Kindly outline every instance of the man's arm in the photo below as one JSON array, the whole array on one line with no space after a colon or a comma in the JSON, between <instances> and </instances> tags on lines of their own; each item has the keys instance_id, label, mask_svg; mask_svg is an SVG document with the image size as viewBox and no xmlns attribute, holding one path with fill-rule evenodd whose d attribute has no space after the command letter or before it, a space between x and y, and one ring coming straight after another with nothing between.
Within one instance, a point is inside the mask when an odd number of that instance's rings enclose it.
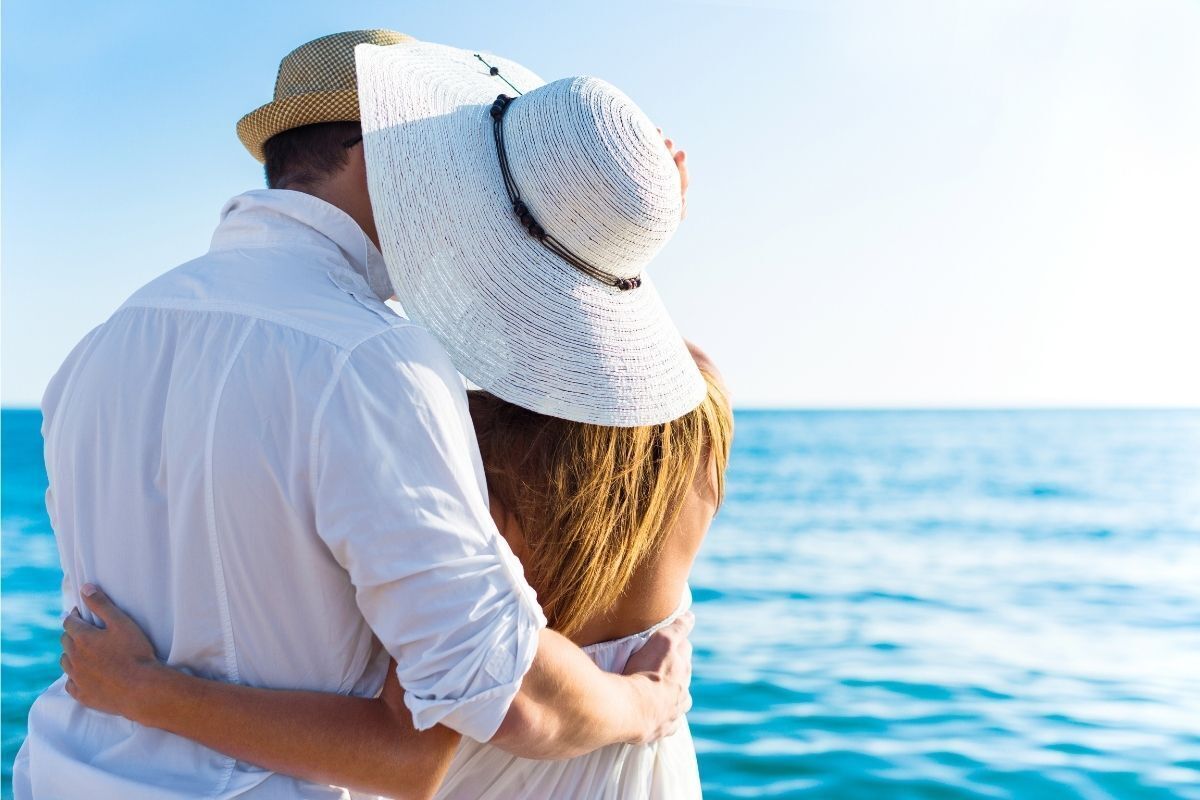
<instances>
[{"instance_id":1,"label":"man's arm","mask_svg":"<svg viewBox=\"0 0 1200 800\"><path fill-rule=\"evenodd\" d=\"M561 758L613 743L650 740L671 727L687 704L688 657L682 635L666 634L675 647L665 647L656 661L633 661L637 675L617 678L600 670L574 645L545 629L545 618L515 556L497 530L488 508L482 466L462 382L443 350L427 332L414 326L391 331L357 347L333 380L314 426L311 475L317 531L354 584L359 610L396 661L397 676L418 731L439 724L517 754Z\"/></svg>"},{"instance_id":2,"label":"man's arm","mask_svg":"<svg viewBox=\"0 0 1200 800\"><path fill-rule=\"evenodd\" d=\"M66 691L83 705L188 738L239 760L308 780L396 798L427 798L436 792L456 749L460 736L442 725L421 733L415 730L394 673L391 669L380 698L368 699L320 692L261 689L194 677L160 663L143 631L97 587L82 600L106 627L98 628L74 613L64 623L62 667L68 678ZM654 705L675 696L679 714L686 710L689 616L658 633L629 661L627 678L601 672L569 640L544 630L536 660L492 743L515 754L536 758L567 758L613 741L645 742L669 731L654 728ZM670 709L656 712L663 719L673 718Z\"/></svg>"},{"instance_id":3,"label":"man's arm","mask_svg":"<svg viewBox=\"0 0 1200 800\"><path fill-rule=\"evenodd\" d=\"M543 629L536 659L490 744L515 755L538 759L562 759L580 755L613 743L647 744L673 732L692 703L690 695L691 646L687 638L693 624L690 613L658 632L627 664L624 676L601 672L574 643L552 631Z\"/></svg>"}]
</instances>

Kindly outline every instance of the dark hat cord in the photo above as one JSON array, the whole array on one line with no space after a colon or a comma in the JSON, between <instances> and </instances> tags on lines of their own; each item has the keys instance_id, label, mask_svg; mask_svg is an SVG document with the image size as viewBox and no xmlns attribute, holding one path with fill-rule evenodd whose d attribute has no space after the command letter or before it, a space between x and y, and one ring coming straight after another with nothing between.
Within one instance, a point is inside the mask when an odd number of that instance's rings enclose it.
<instances>
[{"instance_id":1,"label":"dark hat cord","mask_svg":"<svg viewBox=\"0 0 1200 800\"><path fill-rule=\"evenodd\" d=\"M514 215L529 234L566 262L594 279L624 291L638 288L642 282L641 277L625 278L615 276L588 263L571 252L566 246L549 234L533 217L523 200L512 176L504 143L503 119L507 109L516 98L501 93L492 105L490 111L493 121L493 129L499 163L507 194L512 205ZM476 53L477 58L487 66L491 75L498 77L520 94L512 84L500 75L497 67L489 65Z\"/></svg>"}]
</instances>

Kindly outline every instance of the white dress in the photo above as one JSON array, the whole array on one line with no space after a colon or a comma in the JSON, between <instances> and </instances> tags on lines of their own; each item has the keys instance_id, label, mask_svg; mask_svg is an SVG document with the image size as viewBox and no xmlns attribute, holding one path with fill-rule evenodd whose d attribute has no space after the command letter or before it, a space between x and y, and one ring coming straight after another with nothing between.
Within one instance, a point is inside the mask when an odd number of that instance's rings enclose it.
<instances>
[{"instance_id":1,"label":"white dress","mask_svg":"<svg viewBox=\"0 0 1200 800\"><path fill-rule=\"evenodd\" d=\"M441 800L635 800L675 800L701 798L701 790L695 748L685 721L676 733L651 745L612 745L576 758L556 761L540 761L515 757L496 748L464 737L436 799ZM671 616L646 631L619 639L588 646L582 649L601 669L616 673L621 672L630 656L641 648L654 632L668 624L691 606L690 592L685 592L683 602Z\"/></svg>"}]
</instances>

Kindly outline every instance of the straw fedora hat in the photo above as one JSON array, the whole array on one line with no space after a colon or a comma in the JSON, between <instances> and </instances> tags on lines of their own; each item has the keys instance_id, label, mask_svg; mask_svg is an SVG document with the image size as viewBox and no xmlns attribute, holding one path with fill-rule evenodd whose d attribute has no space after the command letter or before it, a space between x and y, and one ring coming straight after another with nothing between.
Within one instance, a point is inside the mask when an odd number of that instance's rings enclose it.
<instances>
[{"instance_id":1,"label":"straw fedora hat","mask_svg":"<svg viewBox=\"0 0 1200 800\"><path fill-rule=\"evenodd\" d=\"M629 98L605 81L584 76L547 83L508 59L422 42L395 46L359 45L355 48L369 192L386 263L406 313L440 339L459 371L473 383L505 400L540 413L579 422L622 427L663 423L691 411L702 401L707 387L644 269L680 224L682 201L678 170L654 125Z\"/></svg>"},{"instance_id":2,"label":"straw fedora hat","mask_svg":"<svg viewBox=\"0 0 1200 800\"><path fill-rule=\"evenodd\" d=\"M372 29L331 34L303 44L285 56L280 64L275 84L273 100L241 118L237 124L237 132L240 140L253 157L260 162L264 161L263 145L270 137L290 129L316 123L359 120L359 105L355 79L354 48L358 44L390 45L414 41L410 36L390 30Z\"/></svg>"}]
</instances>

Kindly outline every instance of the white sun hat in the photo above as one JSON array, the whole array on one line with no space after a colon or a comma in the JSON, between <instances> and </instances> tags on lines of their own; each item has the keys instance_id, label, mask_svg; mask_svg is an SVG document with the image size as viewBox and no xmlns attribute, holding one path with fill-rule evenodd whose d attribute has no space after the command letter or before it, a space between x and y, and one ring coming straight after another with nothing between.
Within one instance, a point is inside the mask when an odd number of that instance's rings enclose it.
<instances>
[{"instance_id":1,"label":"white sun hat","mask_svg":"<svg viewBox=\"0 0 1200 800\"><path fill-rule=\"evenodd\" d=\"M440 339L459 371L471 382L505 400L543 414L579 422L619 427L660 424L692 411L705 397L706 384L644 270L679 225L682 203L678 170L654 125L626 95L602 80L581 76L548 83L509 59L422 42L397 46L358 45L355 51L368 183L376 225L389 272L406 313Z\"/></svg>"}]
</instances>

